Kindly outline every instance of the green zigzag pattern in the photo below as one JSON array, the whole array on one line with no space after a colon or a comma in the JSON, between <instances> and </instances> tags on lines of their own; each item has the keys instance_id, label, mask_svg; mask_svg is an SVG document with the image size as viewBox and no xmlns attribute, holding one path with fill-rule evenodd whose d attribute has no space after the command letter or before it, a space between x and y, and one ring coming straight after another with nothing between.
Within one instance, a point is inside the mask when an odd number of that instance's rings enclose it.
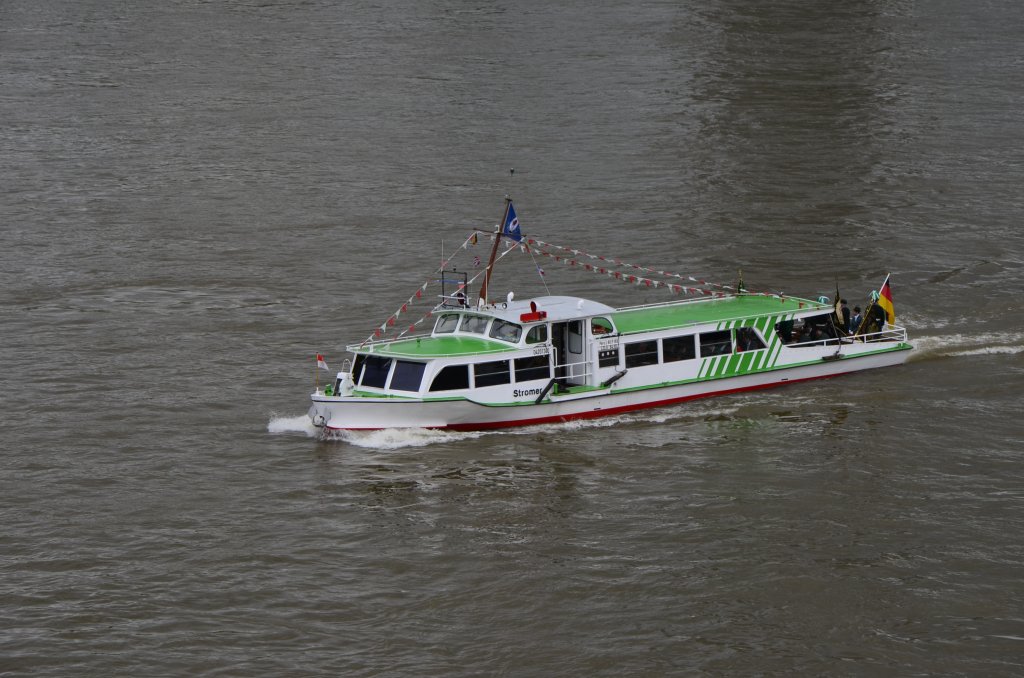
<instances>
[{"instance_id":1,"label":"green zigzag pattern","mask_svg":"<svg viewBox=\"0 0 1024 678\"><path fill-rule=\"evenodd\" d=\"M790 316L785 315L765 316L735 321L727 321L718 324L717 329L724 330L742 327L755 327L762 335L769 338L766 348L757 350L703 359L697 379L714 379L734 376L771 369L775 367L781 351L782 343L777 334L769 331L776 324Z\"/></svg>"}]
</instances>

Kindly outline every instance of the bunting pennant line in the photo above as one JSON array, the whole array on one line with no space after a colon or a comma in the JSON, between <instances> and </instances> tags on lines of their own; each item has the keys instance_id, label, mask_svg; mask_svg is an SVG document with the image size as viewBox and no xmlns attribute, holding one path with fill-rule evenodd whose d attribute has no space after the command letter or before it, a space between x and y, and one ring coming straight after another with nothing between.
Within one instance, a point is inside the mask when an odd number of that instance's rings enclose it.
<instances>
[{"instance_id":1,"label":"bunting pennant line","mask_svg":"<svg viewBox=\"0 0 1024 678\"><path fill-rule=\"evenodd\" d=\"M728 292L717 291L662 281L589 264L576 259L568 258L541 250L535 250L569 267L585 270L633 285L657 289L665 288L675 294L686 294L697 296L723 297L728 296ZM630 267L640 270L647 270L642 267Z\"/></svg>"},{"instance_id":2,"label":"bunting pennant line","mask_svg":"<svg viewBox=\"0 0 1024 678\"><path fill-rule=\"evenodd\" d=\"M574 269L591 272L633 285L656 289L667 288L671 293L697 296L722 297L735 293L735 287L711 282L692 276L669 272L624 261L617 257L608 257L534 238L523 238L522 242L512 243L498 256L495 263L514 251L531 253L530 245L535 246L532 251ZM417 300L422 300L430 284L429 278L386 321L376 328L359 346L383 337L391 327L395 327L398 316L408 313ZM440 266L433 272L435 276L445 270L458 254L477 244L480 230L467 237L452 255L442 261ZM696 287L664 281L615 270L609 267L617 267L694 283L703 287ZM396 338L400 338L411 332L433 316L436 306L418 320L407 327ZM485 267L465 283L469 287L491 267ZM492 242L498 234L490 233L486 235ZM743 290L749 294L768 294L747 290ZM589 262L604 262L604 265ZM580 261L581 257L591 261Z\"/></svg>"},{"instance_id":3,"label":"bunting pennant line","mask_svg":"<svg viewBox=\"0 0 1024 678\"><path fill-rule=\"evenodd\" d=\"M433 310L426 313L423 317L397 335L396 339L399 339L411 332L415 331L415 327L419 325L429 318L433 317ZM486 271L480 271L466 282L467 288L474 284L477 280ZM513 251L519 247L511 247L498 256L495 262L496 263ZM426 283L423 288L426 289Z\"/></svg>"},{"instance_id":4,"label":"bunting pennant line","mask_svg":"<svg viewBox=\"0 0 1024 678\"><path fill-rule=\"evenodd\" d=\"M582 250L552 243L534 238L526 238L526 243L573 255L573 257L585 257L593 260L612 263L616 266L623 267L676 279L685 280L706 286L731 292L735 292L735 286L714 283L691 276L679 274L627 262L615 257L608 257L592 254ZM553 256L558 262L563 255L550 253L537 249L543 256Z\"/></svg>"},{"instance_id":5,"label":"bunting pennant line","mask_svg":"<svg viewBox=\"0 0 1024 678\"><path fill-rule=\"evenodd\" d=\"M414 304L416 300L421 300L430 283L429 279L415 291L411 297L368 337L361 343L360 347L376 338L382 338L387 332L390 327L394 327L397 319L401 314L409 312L409 308ZM435 276L444 271L460 252L467 249L473 243L474 237L479 234L475 233L469 236L457 249L455 254L442 261L441 267L434 271ZM394 338L398 339L415 330L415 328L433 316L433 309L418 320L410 325ZM529 252L529 248L524 244L514 243L498 256L495 263L514 251ZM482 275L486 272L486 267L467 281L466 286L471 286Z\"/></svg>"},{"instance_id":6,"label":"bunting pennant line","mask_svg":"<svg viewBox=\"0 0 1024 678\"><path fill-rule=\"evenodd\" d=\"M416 290L414 294L391 315L389 319L375 329L373 333L360 343L360 347L376 338L380 338L386 333L389 326L393 327L398 316L408 312L410 306L414 304L416 300L421 300L430 283L430 278ZM441 264L434 272L435 276L444 271L456 256L461 252L468 249L471 244L476 244L477 233L473 232L465 239L452 255L442 260ZM418 324L431 315L429 313L414 324ZM409 330L403 331L399 336L404 335L412 329L412 324Z\"/></svg>"}]
</instances>

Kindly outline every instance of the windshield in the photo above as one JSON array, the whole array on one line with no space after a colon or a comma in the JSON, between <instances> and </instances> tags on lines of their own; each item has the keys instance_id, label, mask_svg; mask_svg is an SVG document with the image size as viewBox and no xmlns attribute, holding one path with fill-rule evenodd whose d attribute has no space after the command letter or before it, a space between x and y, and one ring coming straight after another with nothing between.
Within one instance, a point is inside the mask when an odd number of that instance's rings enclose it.
<instances>
[{"instance_id":1,"label":"windshield","mask_svg":"<svg viewBox=\"0 0 1024 678\"><path fill-rule=\"evenodd\" d=\"M443 314L438 320L435 326L434 333L449 333L454 332L459 320L459 314Z\"/></svg>"},{"instance_id":2,"label":"windshield","mask_svg":"<svg viewBox=\"0 0 1024 678\"><path fill-rule=\"evenodd\" d=\"M487 316L467 314L463 316L459 330L465 332L479 334L483 334L486 329L487 324L489 320Z\"/></svg>"},{"instance_id":3,"label":"windshield","mask_svg":"<svg viewBox=\"0 0 1024 678\"><path fill-rule=\"evenodd\" d=\"M493 324L490 333L491 337L504 341L514 343L518 343L523 329L520 325L510 322L496 319Z\"/></svg>"}]
</instances>

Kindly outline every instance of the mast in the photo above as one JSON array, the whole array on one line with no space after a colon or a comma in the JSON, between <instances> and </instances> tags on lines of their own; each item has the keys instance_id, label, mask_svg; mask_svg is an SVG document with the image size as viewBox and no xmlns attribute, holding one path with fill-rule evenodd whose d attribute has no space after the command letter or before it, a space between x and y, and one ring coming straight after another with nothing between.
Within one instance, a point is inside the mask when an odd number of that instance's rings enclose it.
<instances>
[{"instance_id":1,"label":"mast","mask_svg":"<svg viewBox=\"0 0 1024 678\"><path fill-rule=\"evenodd\" d=\"M485 270L483 282L480 291L479 304L487 304L487 295L490 279L498 250L499 245L503 232L504 226L508 218L509 208L511 204L511 196L505 195L505 204L503 216L496 233L494 243L487 266Z\"/></svg>"},{"instance_id":2,"label":"mast","mask_svg":"<svg viewBox=\"0 0 1024 678\"><path fill-rule=\"evenodd\" d=\"M871 304L869 304L863 314L861 322L856 330L853 334L855 337L859 335L867 328L869 323L870 313L877 304L876 300L872 299ZM891 275L891 273L887 273L885 280L879 290L883 289L888 282Z\"/></svg>"}]
</instances>

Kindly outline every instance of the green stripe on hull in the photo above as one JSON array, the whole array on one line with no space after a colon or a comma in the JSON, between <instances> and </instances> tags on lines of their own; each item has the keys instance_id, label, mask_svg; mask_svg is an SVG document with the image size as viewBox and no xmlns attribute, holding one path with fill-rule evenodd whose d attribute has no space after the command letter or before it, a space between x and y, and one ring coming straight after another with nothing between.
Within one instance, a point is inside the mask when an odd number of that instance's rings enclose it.
<instances>
[{"instance_id":1,"label":"green stripe on hull","mask_svg":"<svg viewBox=\"0 0 1024 678\"><path fill-rule=\"evenodd\" d=\"M752 352L749 352L745 354L744 353L743 358L740 362L738 369L741 372L746 372L750 370L755 358L756 354Z\"/></svg>"},{"instance_id":2,"label":"green stripe on hull","mask_svg":"<svg viewBox=\"0 0 1024 678\"><path fill-rule=\"evenodd\" d=\"M784 345L774 329L777 324L793 317L793 314L781 314L734 320L728 320L717 323L716 331L733 330L740 327L754 327L766 339L766 348L752 351L702 359L697 379L702 380L731 377L774 369L778 363Z\"/></svg>"}]
</instances>

